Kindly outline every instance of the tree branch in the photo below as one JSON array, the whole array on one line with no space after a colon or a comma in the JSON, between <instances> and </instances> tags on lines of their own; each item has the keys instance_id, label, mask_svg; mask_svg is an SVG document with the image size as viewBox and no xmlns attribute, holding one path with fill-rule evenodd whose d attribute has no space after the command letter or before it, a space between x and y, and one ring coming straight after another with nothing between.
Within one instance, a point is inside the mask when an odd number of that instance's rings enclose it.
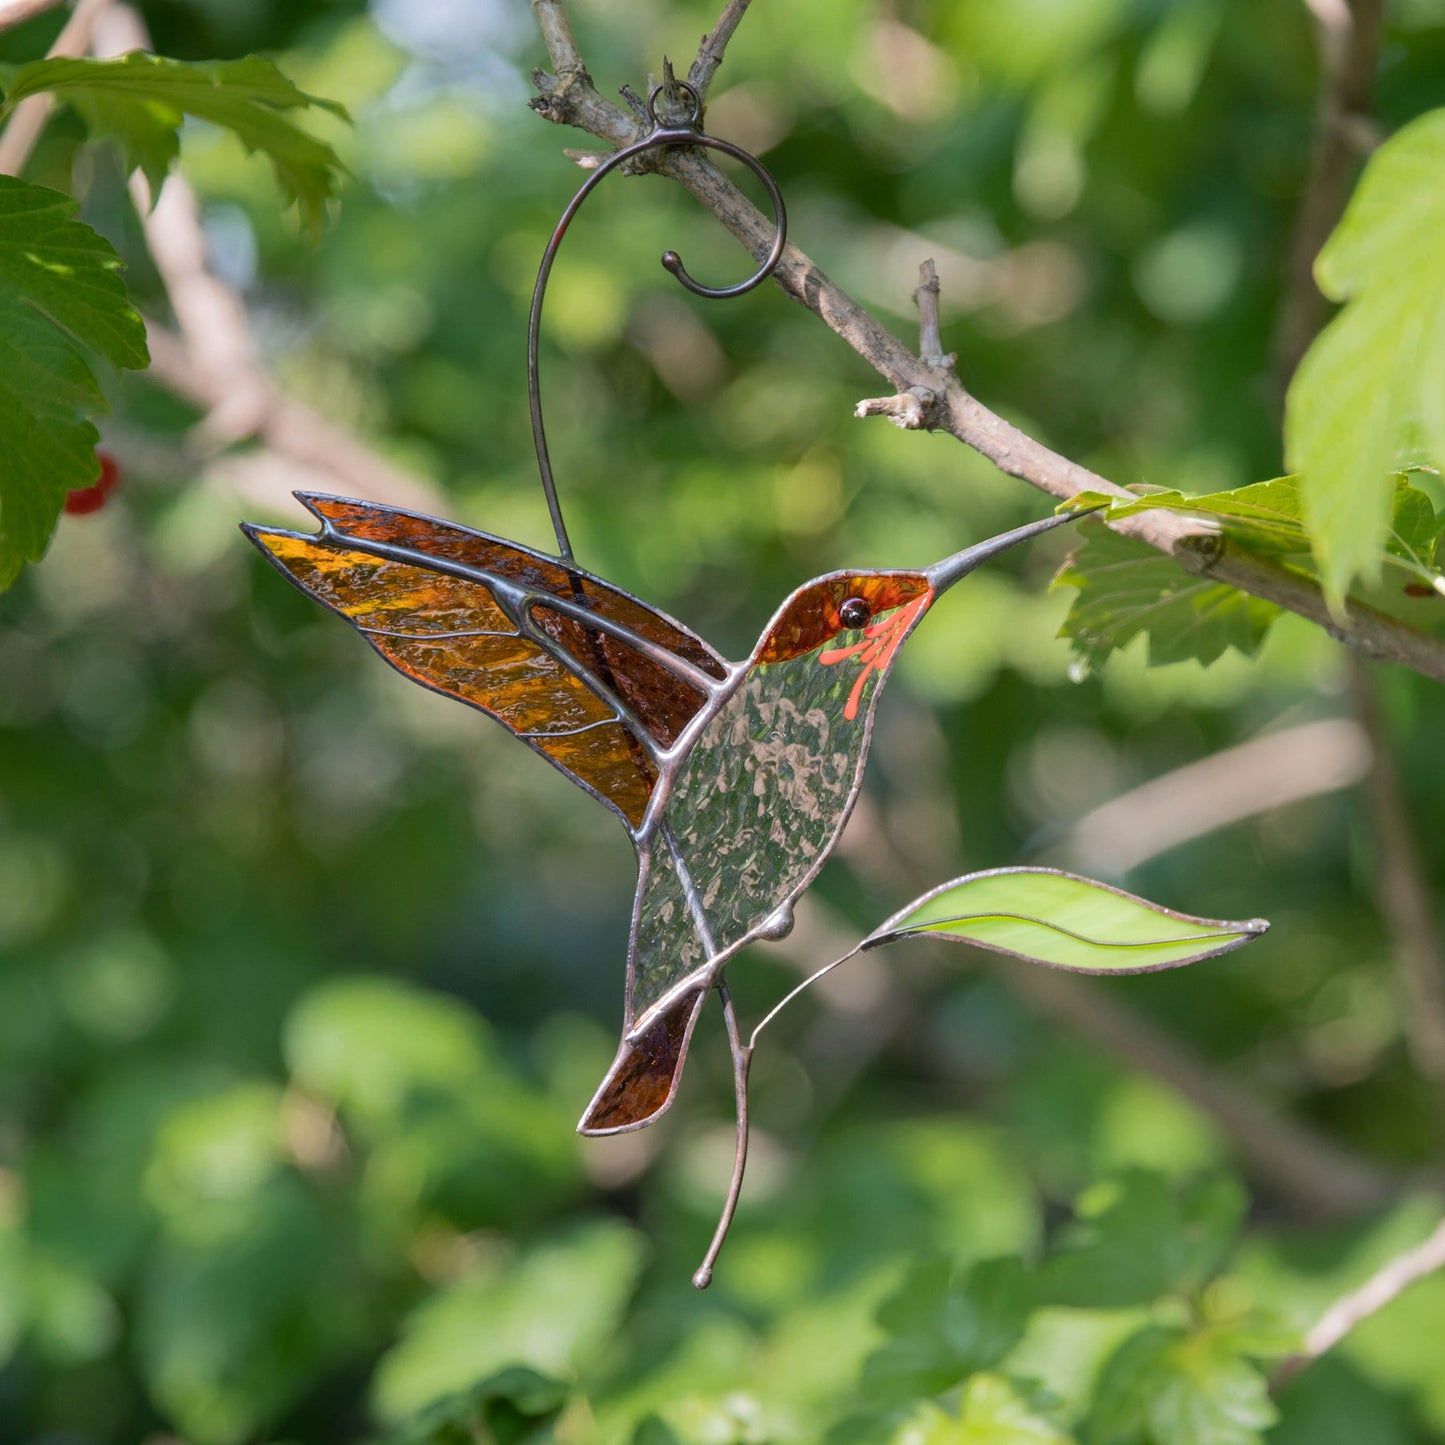
<instances>
[{"instance_id":1,"label":"tree branch","mask_svg":"<svg viewBox=\"0 0 1445 1445\"><path fill-rule=\"evenodd\" d=\"M1327 318L1327 303L1313 280L1313 263L1344 210L1359 161L1375 144L1376 130L1370 111L1383 22L1384 0L1304 0L1315 20L1322 79L1319 97L1314 151L1307 184L1296 218L1286 265L1285 290L1276 344L1278 372L1287 382Z\"/></svg>"},{"instance_id":2,"label":"tree branch","mask_svg":"<svg viewBox=\"0 0 1445 1445\"><path fill-rule=\"evenodd\" d=\"M1413 1283L1445 1267L1445 1220L1441 1220L1427 1240L1390 1261L1358 1288L1332 1305L1306 1336L1300 1351L1287 1359L1275 1370L1270 1382L1271 1391L1277 1393L1287 1386L1306 1368L1341 1342L1353 1329L1392 1301Z\"/></svg>"},{"instance_id":3,"label":"tree branch","mask_svg":"<svg viewBox=\"0 0 1445 1445\"><path fill-rule=\"evenodd\" d=\"M1445 1124L1445 957L1409 809L1376 683L1365 664L1355 659L1349 675L1357 713L1370 743L1370 764L1364 784L1375 848L1374 869L1381 912L1392 939L1402 1027L1414 1066L1435 1092L1441 1122Z\"/></svg>"},{"instance_id":4,"label":"tree branch","mask_svg":"<svg viewBox=\"0 0 1445 1445\"><path fill-rule=\"evenodd\" d=\"M1086 489L1131 498L1135 495L1044 446L984 406L948 372L913 354L794 244L788 244L773 277L784 292L820 318L900 394L920 389L933 394L930 423L988 457L999 469L1062 501ZM1110 525L1175 558L1187 570L1260 597L1317 623L1337 638L1380 660L1400 663L1445 684L1445 643L1352 599L1338 618L1332 615L1316 582L1305 574L1239 548L1184 516L1154 511ZM674 177L760 261L766 257L772 241L772 224L703 153L671 150L647 158L653 170ZM540 93L532 107L552 121L581 129L619 146L640 136L639 122L598 95L584 69L578 82L538 73L534 74ZM905 422L913 408L905 402L897 404Z\"/></svg>"},{"instance_id":5,"label":"tree branch","mask_svg":"<svg viewBox=\"0 0 1445 1445\"><path fill-rule=\"evenodd\" d=\"M705 97L714 75L722 63L726 47L748 8L751 0L729 0L722 13L710 31L703 36L697 56L689 69L687 80L701 100Z\"/></svg>"},{"instance_id":6,"label":"tree branch","mask_svg":"<svg viewBox=\"0 0 1445 1445\"><path fill-rule=\"evenodd\" d=\"M19 175L41 134L53 107L53 98L47 93L27 97L16 106L0 138L0 174ZM93 25L110 0L80 0L73 13L47 53L47 58L81 56L88 50Z\"/></svg>"},{"instance_id":7,"label":"tree branch","mask_svg":"<svg viewBox=\"0 0 1445 1445\"><path fill-rule=\"evenodd\" d=\"M1364 729L1356 721L1333 717L1263 734L1190 763L1114 797L1080 817L1063 836L1043 850L1047 856L1061 856L1064 866L1100 869L1110 875L1122 874L1189 840L1291 804L1356 785L1369 771L1371 751Z\"/></svg>"},{"instance_id":8,"label":"tree branch","mask_svg":"<svg viewBox=\"0 0 1445 1445\"><path fill-rule=\"evenodd\" d=\"M587 73L570 26L562 0L532 0L532 8L554 70L558 76L579 76L586 77Z\"/></svg>"},{"instance_id":9,"label":"tree branch","mask_svg":"<svg viewBox=\"0 0 1445 1445\"><path fill-rule=\"evenodd\" d=\"M9 30L59 5L63 0L0 0L0 33Z\"/></svg>"}]
</instances>

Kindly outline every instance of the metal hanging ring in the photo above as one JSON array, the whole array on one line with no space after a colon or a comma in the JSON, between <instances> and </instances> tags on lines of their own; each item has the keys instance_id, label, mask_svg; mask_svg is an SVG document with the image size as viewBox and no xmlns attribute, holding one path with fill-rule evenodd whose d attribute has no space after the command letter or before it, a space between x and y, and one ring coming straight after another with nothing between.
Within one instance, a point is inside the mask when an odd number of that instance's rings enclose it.
<instances>
[{"instance_id":1,"label":"metal hanging ring","mask_svg":"<svg viewBox=\"0 0 1445 1445\"><path fill-rule=\"evenodd\" d=\"M776 269L786 242L786 208L775 180L758 159L732 143L704 134L700 128L702 100L695 88L680 80L676 84L690 99L690 112L682 122L664 122L657 114L656 103L665 86L653 86L646 105L653 129L646 137L612 153L588 176L564 210L543 253L533 293L529 318L527 367L530 410L539 471L561 557L572 561L573 554L558 500L545 435L540 397L539 346L542 305L552 265L565 233L584 200L609 172L646 151L667 147L696 146L717 150L739 161L756 175L767 191L774 214L775 234L769 253L753 275L732 286L712 288L697 282L687 271L679 255L670 249L661 256L661 264L694 294L710 298L726 298L742 295L760 285Z\"/></svg>"}]
</instances>

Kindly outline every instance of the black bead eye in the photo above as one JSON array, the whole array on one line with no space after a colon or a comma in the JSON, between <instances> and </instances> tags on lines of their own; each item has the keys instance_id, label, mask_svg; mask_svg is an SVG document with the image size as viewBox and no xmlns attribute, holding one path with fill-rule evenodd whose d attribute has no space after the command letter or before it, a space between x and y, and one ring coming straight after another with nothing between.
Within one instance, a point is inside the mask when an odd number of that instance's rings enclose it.
<instances>
[{"instance_id":1,"label":"black bead eye","mask_svg":"<svg viewBox=\"0 0 1445 1445\"><path fill-rule=\"evenodd\" d=\"M843 602L839 610L840 619L848 629L859 629L867 623L871 615L871 609L866 600L858 597L852 597Z\"/></svg>"}]
</instances>

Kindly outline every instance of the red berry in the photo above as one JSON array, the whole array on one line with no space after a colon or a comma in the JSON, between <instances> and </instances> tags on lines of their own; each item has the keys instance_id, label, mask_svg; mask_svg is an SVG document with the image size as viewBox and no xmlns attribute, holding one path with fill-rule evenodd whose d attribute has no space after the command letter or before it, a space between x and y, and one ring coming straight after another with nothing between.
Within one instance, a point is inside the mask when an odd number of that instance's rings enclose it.
<instances>
[{"instance_id":1,"label":"red berry","mask_svg":"<svg viewBox=\"0 0 1445 1445\"><path fill-rule=\"evenodd\" d=\"M92 486L70 490L64 502L64 511L71 515L81 515L98 511L105 503L111 492L118 486L121 476L119 464L107 453L98 450L96 454L100 464L100 475Z\"/></svg>"}]
</instances>

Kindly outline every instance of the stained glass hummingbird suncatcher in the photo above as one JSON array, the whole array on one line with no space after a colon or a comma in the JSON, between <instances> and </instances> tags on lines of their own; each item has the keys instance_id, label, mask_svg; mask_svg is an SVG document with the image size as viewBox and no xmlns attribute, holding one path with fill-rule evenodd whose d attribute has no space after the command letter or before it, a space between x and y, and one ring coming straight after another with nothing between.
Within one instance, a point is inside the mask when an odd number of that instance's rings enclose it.
<instances>
[{"instance_id":1,"label":"stained glass hummingbird suncatcher","mask_svg":"<svg viewBox=\"0 0 1445 1445\"><path fill-rule=\"evenodd\" d=\"M727 661L682 624L575 564L557 499L540 410L538 342L543 295L557 247L577 209L603 175L633 156L658 146L703 145L728 152L755 170L769 190L778 224L773 246L757 273L736 287L700 287L670 251L663 264L699 295L738 295L765 280L782 256L787 220L776 186L755 158L699 130L697 98L686 89L693 113L680 125L655 124L649 137L612 155L588 177L561 218L540 266L528 329L528 378L538 463L558 542L557 556L445 521L365 501L298 493L321 527L316 534L245 524L245 533L290 581L348 621L386 661L414 681L488 714L618 815L634 846L639 871L628 948L622 1033L617 1055L582 1115L580 1133L606 1135L642 1128L671 1106L696 1022L710 993L719 992L733 1049L739 1121L738 1157L724 1218L696 1282L704 1286L737 1196L746 1154L746 1075L753 1042L743 1045L724 977L728 962L751 941L781 938L791 926L792 908L832 851L859 793L877 704L900 650L940 596L984 561L1077 516L1055 514L917 569L837 571L805 583L781 604L745 661ZM1165 967L1240 945L1261 926L1217 924L1152 908L1142 934L1118 946L1155 952L1134 959L1136 968ZM961 938L965 920L1038 921L997 899L970 913L900 926L901 914L862 947L926 929ZM1015 953L1024 950L975 926L970 940ZM1059 935L1089 943L1089 936L1045 923Z\"/></svg>"}]
</instances>

